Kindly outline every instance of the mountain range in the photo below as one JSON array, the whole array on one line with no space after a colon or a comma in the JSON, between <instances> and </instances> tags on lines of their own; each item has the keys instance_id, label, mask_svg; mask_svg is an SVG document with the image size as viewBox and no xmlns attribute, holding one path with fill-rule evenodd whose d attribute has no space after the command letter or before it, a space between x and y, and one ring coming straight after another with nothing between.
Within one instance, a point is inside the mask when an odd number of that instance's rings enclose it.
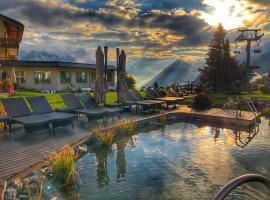
<instances>
[{"instance_id":1,"label":"mountain range","mask_svg":"<svg viewBox=\"0 0 270 200\"><path fill-rule=\"evenodd\" d=\"M181 82L197 80L195 79L199 76L198 68L204 65L203 61L196 63L188 63L180 59L165 59L149 58L141 57L143 58L132 59L128 60L127 71L130 74L135 78L137 87L148 86L153 86L156 81L160 86L164 86L169 85L176 82L181 83ZM44 51L32 51L28 52L24 51L20 51L19 56L19 60L40 61L40 60L47 61L54 61L73 62L77 62L74 58L68 54L59 54L51 53ZM252 60L251 64L253 65L260 66L259 73L264 74L268 72L270 68L269 58L270 52L270 48L266 48L270 45L263 45L263 50L261 54L256 54L252 53L251 60ZM236 57L239 62L243 62L245 59L245 51L243 51Z\"/></svg>"}]
</instances>

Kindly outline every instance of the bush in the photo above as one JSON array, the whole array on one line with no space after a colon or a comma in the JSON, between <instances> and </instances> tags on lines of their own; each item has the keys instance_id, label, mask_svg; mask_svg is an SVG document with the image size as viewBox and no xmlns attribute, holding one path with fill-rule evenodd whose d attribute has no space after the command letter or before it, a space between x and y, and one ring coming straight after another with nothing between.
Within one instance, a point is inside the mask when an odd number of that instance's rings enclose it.
<instances>
[{"instance_id":1,"label":"bush","mask_svg":"<svg viewBox=\"0 0 270 200\"><path fill-rule=\"evenodd\" d=\"M208 94L204 93L198 93L200 94L196 95L193 101L192 107L195 109L200 110L206 109L210 108L212 104L212 100Z\"/></svg>"},{"instance_id":2,"label":"bush","mask_svg":"<svg viewBox=\"0 0 270 200\"><path fill-rule=\"evenodd\" d=\"M54 176L62 188L68 188L73 186L74 184L74 180L75 168L76 160L78 156L75 151L71 146L64 146L60 151L52 154L49 158L49 167L51 168L53 176Z\"/></svg>"}]
</instances>

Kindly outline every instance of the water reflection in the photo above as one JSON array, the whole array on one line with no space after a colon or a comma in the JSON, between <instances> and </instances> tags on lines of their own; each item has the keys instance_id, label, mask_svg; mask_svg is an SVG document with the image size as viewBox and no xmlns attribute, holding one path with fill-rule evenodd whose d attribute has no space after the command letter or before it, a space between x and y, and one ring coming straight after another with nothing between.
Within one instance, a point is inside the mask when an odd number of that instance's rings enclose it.
<instances>
[{"instance_id":1,"label":"water reflection","mask_svg":"<svg viewBox=\"0 0 270 200\"><path fill-rule=\"evenodd\" d=\"M226 133L228 133L228 135L234 138L234 142L236 146L238 146L242 148L246 147L255 137L258 134L259 130L259 125L248 130L232 129L226 129L221 128L217 127L209 127L210 129L209 131L215 143L220 136L220 134L223 134L225 129L225 132Z\"/></svg>"},{"instance_id":2,"label":"water reflection","mask_svg":"<svg viewBox=\"0 0 270 200\"><path fill-rule=\"evenodd\" d=\"M265 175L269 174L269 158L270 152L269 143L270 139L267 121L263 121L263 125L258 135L258 130L243 130L220 127L213 127L200 124L191 124L182 122L173 124L168 124L163 131L153 126L151 130L145 131L141 131L137 134L132 136L123 135L116 139L112 150L107 148L99 147L93 148L89 156L85 156L81 159L81 163L85 166L81 173L84 174L81 193L83 197L80 199L152 199L186 199L190 200L197 199L211 199L222 186L232 179L240 175L247 173L258 173ZM253 200L254 195L261 199L267 195L267 193L255 190L253 186L248 186L239 189L233 198Z\"/></svg>"},{"instance_id":3,"label":"water reflection","mask_svg":"<svg viewBox=\"0 0 270 200\"><path fill-rule=\"evenodd\" d=\"M100 187L108 186L109 179L108 175L107 166L107 157L109 153L110 151L111 153L111 149L106 147L99 147L101 148L96 148L95 150L97 165L97 182L99 187Z\"/></svg>"}]
</instances>

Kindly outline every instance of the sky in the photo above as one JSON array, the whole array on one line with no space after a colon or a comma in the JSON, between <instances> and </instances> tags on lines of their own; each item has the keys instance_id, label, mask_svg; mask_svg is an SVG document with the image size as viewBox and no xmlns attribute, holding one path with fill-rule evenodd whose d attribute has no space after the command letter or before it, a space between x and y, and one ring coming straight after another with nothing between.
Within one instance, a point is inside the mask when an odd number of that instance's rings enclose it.
<instances>
[{"instance_id":1,"label":"sky","mask_svg":"<svg viewBox=\"0 0 270 200\"><path fill-rule=\"evenodd\" d=\"M270 0L0 0L0 13L8 16L22 22L25 26L25 30L21 47L22 51L43 51L60 54L69 54L79 62L89 62L94 60L97 46L109 46L109 60L115 60L115 47L126 50L129 59L133 59L145 57L148 58L171 59L182 59L189 62L195 62L204 58L208 48L207 46L218 23L222 23L232 38L238 27L247 27L262 28L265 33L264 42L270 41L269 35L270 31Z\"/></svg>"}]
</instances>

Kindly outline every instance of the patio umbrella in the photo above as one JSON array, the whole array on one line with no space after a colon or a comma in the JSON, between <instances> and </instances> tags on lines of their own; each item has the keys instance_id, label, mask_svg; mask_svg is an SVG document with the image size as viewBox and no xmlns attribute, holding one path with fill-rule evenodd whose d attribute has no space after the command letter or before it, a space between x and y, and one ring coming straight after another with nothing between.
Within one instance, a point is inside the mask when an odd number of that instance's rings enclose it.
<instances>
[{"instance_id":1,"label":"patio umbrella","mask_svg":"<svg viewBox=\"0 0 270 200\"><path fill-rule=\"evenodd\" d=\"M120 55L119 58L119 99L120 101L124 101L128 98L126 98L128 93L128 89L129 91L127 84L125 80L126 70L126 55L124 50L122 50Z\"/></svg>"},{"instance_id":2,"label":"patio umbrella","mask_svg":"<svg viewBox=\"0 0 270 200\"><path fill-rule=\"evenodd\" d=\"M95 87L95 97L98 104L102 103L106 103L106 96L107 86L105 78L104 65L104 55L101 47L100 46L97 48L96 55L96 75L97 77Z\"/></svg>"},{"instance_id":3,"label":"patio umbrella","mask_svg":"<svg viewBox=\"0 0 270 200\"><path fill-rule=\"evenodd\" d=\"M12 83L15 84L17 83L16 76L15 68L13 67L12 66L11 74L10 78Z\"/></svg>"}]
</instances>

